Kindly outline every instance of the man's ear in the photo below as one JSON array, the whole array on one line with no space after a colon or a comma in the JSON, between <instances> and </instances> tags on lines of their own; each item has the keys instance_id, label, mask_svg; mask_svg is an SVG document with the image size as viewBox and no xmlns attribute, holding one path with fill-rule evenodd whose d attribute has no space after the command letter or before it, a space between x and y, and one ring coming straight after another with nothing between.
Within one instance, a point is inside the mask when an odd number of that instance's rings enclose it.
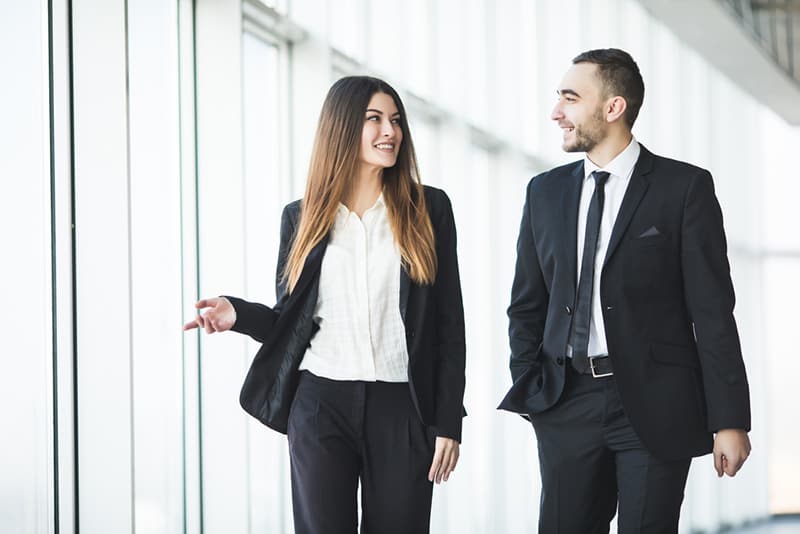
<instances>
[{"instance_id":1,"label":"man's ear","mask_svg":"<svg viewBox=\"0 0 800 534\"><path fill-rule=\"evenodd\" d=\"M608 99L606 102L604 112L605 110L606 121L610 123L618 120L623 117L627 108L627 102L622 96L615 96Z\"/></svg>"}]
</instances>

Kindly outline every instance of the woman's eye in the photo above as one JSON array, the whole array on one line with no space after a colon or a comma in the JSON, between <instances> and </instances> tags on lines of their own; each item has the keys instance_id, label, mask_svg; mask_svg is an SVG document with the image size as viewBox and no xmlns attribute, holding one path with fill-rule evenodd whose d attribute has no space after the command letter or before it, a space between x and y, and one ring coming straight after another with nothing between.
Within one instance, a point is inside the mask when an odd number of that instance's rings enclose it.
<instances>
[{"instance_id":1,"label":"woman's eye","mask_svg":"<svg viewBox=\"0 0 800 534\"><path fill-rule=\"evenodd\" d=\"M380 117L378 116L368 116L367 119L369 121L379 121L380 119Z\"/></svg>"},{"instance_id":2,"label":"woman's eye","mask_svg":"<svg viewBox=\"0 0 800 534\"><path fill-rule=\"evenodd\" d=\"M392 119L392 124L399 125L400 125L400 119L398 118Z\"/></svg>"}]
</instances>

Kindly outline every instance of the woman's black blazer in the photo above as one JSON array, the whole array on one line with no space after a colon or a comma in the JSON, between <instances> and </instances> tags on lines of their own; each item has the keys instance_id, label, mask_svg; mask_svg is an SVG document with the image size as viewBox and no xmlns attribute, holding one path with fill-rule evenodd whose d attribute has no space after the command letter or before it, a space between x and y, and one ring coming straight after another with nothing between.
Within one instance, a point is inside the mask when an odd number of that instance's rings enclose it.
<instances>
[{"instance_id":1,"label":"woman's black blazer","mask_svg":"<svg viewBox=\"0 0 800 534\"><path fill-rule=\"evenodd\" d=\"M450 200L442 190L425 186L424 193L435 237L438 268L434 285L419 285L411 281L404 269L400 268L400 309L405 327L409 356L408 379L411 396L421 421L433 429L435 435L461 440L465 378L465 339L464 318L456 249L456 232ZM280 245L276 279L277 304L273 308L228 296L236 311L237 318L232 330L248 335L263 344L252 363L241 390L240 403L245 410L266 425L282 433L286 433L289 411L297 387L299 375L298 368L312 337L319 328L312 318L317 299L321 265L328 241L327 235L309 254L295 289L289 294L280 280L300 216L300 200L287 204L282 213Z\"/></svg>"}]
</instances>

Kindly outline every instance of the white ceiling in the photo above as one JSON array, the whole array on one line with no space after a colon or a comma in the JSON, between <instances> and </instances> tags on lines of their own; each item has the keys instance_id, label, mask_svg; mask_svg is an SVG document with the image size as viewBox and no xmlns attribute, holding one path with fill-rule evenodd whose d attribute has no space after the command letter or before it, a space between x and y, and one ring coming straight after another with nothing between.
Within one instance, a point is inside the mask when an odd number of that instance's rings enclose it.
<instances>
[{"instance_id":1,"label":"white ceiling","mask_svg":"<svg viewBox=\"0 0 800 534\"><path fill-rule=\"evenodd\" d=\"M745 26L742 21L726 3L720 0L639 0L648 12L672 31L683 42L692 48L737 85L773 110L791 124L800 126L800 81L792 77L770 54L769 50L761 45L754 32ZM796 49L800 47L789 40L788 44ZM800 44L800 31L795 38ZM760 3L755 0L753 6Z\"/></svg>"}]
</instances>

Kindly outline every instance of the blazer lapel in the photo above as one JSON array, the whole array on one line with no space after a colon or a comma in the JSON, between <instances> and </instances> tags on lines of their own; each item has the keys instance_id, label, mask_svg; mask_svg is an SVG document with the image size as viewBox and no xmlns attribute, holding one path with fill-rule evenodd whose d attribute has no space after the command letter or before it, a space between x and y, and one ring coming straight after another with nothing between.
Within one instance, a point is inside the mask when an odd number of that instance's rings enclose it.
<instances>
[{"instance_id":1,"label":"blazer lapel","mask_svg":"<svg viewBox=\"0 0 800 534\"><path fill-rule=\"evenodd\" d=\"M638 160L635 166L612 231L606 255L604 259L604 266L607 264L620 242L631 220L649 185L648 180L644 177L651 171L653 158L651 153L641 146L641 152Z\"/></svg>"},{"instance_id":2,"label":"blazer lapel","mask_svg":"<svg viewBox=\"0 0 800 534\"><path fill-rule=\"evenodd\" d=\"M410 288L410 279L405 269L401 265L400 272L400 300L399 305L402 319L405 325L407 305Z\"/></svg>"},{"instance_id":3,"label":"blazer lapel","mask_svg":"<svg viewBox=\"0 0 800 534\"><path fill-rule=\"evenodd\" d=\"M567 186L562 189L561 213L566 214L566 223L561 227L564 234L560 240L565 248L563 252L566 262L570 286L574 289L576 285L577 275L577 229L579 205L584 177L584 163L580 161L574 170L565 179Z\"/></svg>"},{"instance_id":4,"label":"blazer lapel","mask_svg":"<svg viewBox=\"0 0 800 534\"><path fill-rule=\"evenodd\" d=\"M327 247L329 237L327 234L318 244L314 246L304 262L304 266L299 279L291 295L298 295L302 294L312 280L318 278L320 272L322 260L325 251Z\"/></svg>"}]
</instances>

